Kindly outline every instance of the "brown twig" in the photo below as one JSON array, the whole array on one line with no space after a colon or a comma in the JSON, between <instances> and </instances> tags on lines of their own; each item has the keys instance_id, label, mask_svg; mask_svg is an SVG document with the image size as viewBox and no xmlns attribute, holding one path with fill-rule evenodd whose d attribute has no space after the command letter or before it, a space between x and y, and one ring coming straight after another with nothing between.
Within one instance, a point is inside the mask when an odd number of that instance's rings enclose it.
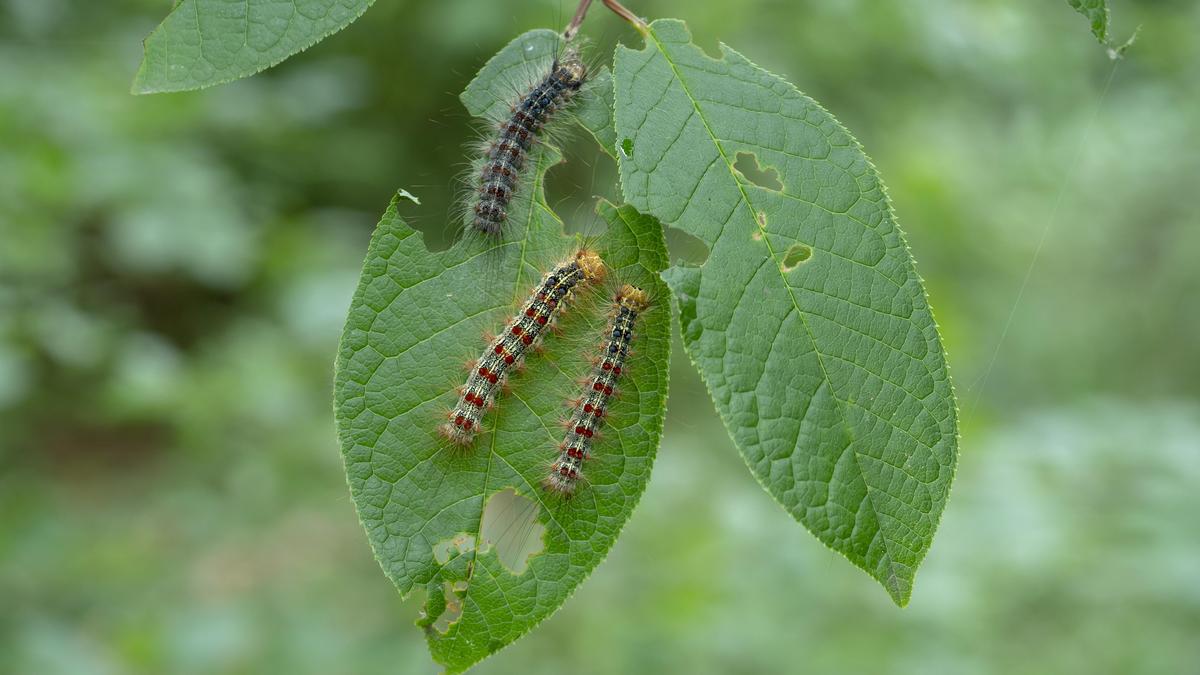
<instances>
[{"instance_id":1,"label":"brown twig","mask_svg":"<svg viewBox=\"0 0 1200 675\"><path fill-rule=\"evenodd\" d=\"M647 34L649 29L644 20L622 5L616 0L602 0L603 4L609 9L629 23L643 35Z\"/></svg>"},{"instance_id":2,"label":"brown twig","mask_svg":"<svg viewBox=\"0 0 1200 675\"><path fill-rule=\"evenodd\" d=\"M607 8L629 23L642 34L647 35L648 27L644 20L625 7L617 0L600 0ZM564 41L570 42L576 36L593 0L580 0L580 3L571 21L563 32Z\"/></svg>"},{"instance_id":3,"label":"brown twig","mask_svg":"<svg viewBox=\"0 0 1200 675\"><path fill-rule=\"evenodd\" d=\"M571 21L563 32L563 37L565 41L570 42L576 35L586 15L592 0L581 0L581 1Z\"/></svg>"}]
</instances>

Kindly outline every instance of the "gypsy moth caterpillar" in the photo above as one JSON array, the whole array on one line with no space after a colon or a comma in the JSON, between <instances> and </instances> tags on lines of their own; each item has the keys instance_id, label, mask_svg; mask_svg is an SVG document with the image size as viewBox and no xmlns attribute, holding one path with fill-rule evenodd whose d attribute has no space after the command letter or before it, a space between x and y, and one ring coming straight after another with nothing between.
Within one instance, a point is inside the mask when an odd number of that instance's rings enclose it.
<instances>
[{"instance_id":1,"label":"gypsy moth caterpillar","mask_svg":"<svg viewBox=\"0 0 1200 675\"><path fill-rule=\"evenodd\" d=\"M567 422L567 432L559 448L560 454L551 466L548 476L543 481L543 488L566 498L572 497L583 474L583 463L591 457L594 440L600 428L619 379L626 366L635 323L639 315L646 310L650 303L648 294L638 287L626 284L619 288L613 300L613 309L602 340L600 356L590 376L585 381L583 390Z\"/></svg>"},{"instance_id":2,"label":"gypsy moth caterpillar","mask_svg":"<svg viewBox=\"0 0 1200 675\"><path fill-rule=\"evenodd\" d=\"M520 93L508 117L499 121L494 137L486 146L474 196L470 207L472 228L478 233L498 238L508 217L508 206L518 188L530 149L547 124L559 109L573 98L586 81L588 70L576 48L570 46L559 56L555 58L548 72L534 83L527 91Z\"/></svg>"},{"instance_id":3,"label":"gypsy moth caterpillar","mask_svg":"<svg viewBox=\"0 0 1200 675\"><path fill-rule=\"evenodd\" d=\"M470 445L480 430L483 415L494 403L510 371L520 367L529 351L537 346L581 283L592 284L602 281L605 271L603 260L595 253L582 248L568 261L557 266L545 275L498 336L492 339L472 368L457 404L448 414L448 421L439 428L455 445L465 446Z\"/></svg>"}]
</instances>

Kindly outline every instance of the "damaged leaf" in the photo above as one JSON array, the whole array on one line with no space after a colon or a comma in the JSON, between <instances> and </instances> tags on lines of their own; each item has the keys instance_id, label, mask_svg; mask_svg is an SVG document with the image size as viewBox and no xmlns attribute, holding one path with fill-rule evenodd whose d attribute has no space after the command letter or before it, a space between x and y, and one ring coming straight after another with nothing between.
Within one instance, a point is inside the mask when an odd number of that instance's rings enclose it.
<instances>
[{"instance_id":1,"label":"damaged leaf","mask_svg":"<svg viewBox=\"0 0 1200 675\"><path fill-rule=\"evenodd\" d=\"M400 215L408 203L394 199L373 235L339 348L335 392L336 420L352 497L380 565L403 595L422 587L429 593L422 625L433 657L451 672L459 672L512 642L556 611L605 557L645 488L662 430L667 389L670 295L658 274L667 264L661 224L631 209L602 202L597 211L608 230L590 245L605 258L612 283L577 304L559 323L563 334L547 336L545 350L510 379L511 389L485 417L486 428L469 449L452 448L436 433L465 378L461 365L479 355L486 332L500 329L544 272L571 254L579 242L563 235L563 224L545 203L544 173L560 159L554 147L540 143L532 150L526 184L513 199L502 242L461 241L446 251L432 252ZM588 373L604 321L605 306L617 281L646 287L657 301L639 320L633 356L585 474L589 482L569 502L549 498L539 485L558 452L566 401L578 391L577 379ZM507 105L513 67L554 53L557 37L552 31L535 31L519 37L490 61L462 96L467 108L478 116L494 105Z\"/></svg>"},{"instance_id":2,"label":"damaged leaf","mask_svg":"<svg viewBox=\"0 0 1200 675\"><path fill-rule=\"evenodd\" d=\"M754 475L784 508L823 542L875 577L900 606L908 602L916 570L928 550L949 493L957 452L956 409L940 338L921 283L879 177L857 142L831 115L788 83L723 45L721 59L712 59L693 43L683 22L659 19L650 25L644 49L618 48L614 68L617 137L621 140L620 171L624 198L639 209L701 240L711 252L702 266L673 266L664 275L679 303L682 338L726 426Z\"/></svg>"}]
</instances>

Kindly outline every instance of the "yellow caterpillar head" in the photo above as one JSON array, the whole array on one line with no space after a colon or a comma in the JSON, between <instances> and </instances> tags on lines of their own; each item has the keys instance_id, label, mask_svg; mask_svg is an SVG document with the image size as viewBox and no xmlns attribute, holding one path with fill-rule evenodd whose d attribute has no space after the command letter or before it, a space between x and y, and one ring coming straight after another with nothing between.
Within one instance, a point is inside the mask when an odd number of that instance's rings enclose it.
<instances>
[{"instance_id":1,"label":"yellow caterpillar head","mask_svg":"<svg viewBox=\"0 0 1200 675\"><path fill-rule=\"evenodd\" d=\"M575 257L577 263L582 270L586 279L591 283L597 283L603 280L606 272L605 264L598 254L585 249L579 251Z\"/></svg>"},{"instance_id":2,"label":"yellow caterpillar head","mask_svg":"<svg viewBox=\"0 0 1200 675\"><path fill-rule=\"evenodd\" d=\"M585 81L587 74L587 67L581 59L577 50L572 49L563 55L558 64L559 69L563 76L564 81L573 89L579 89Z\"/></svg>"},{"instance_id":3,"label":"yellow caterpillar head","mask_svg":"<svg viewBox=\"0 0 1200 675\"><path fill-rule=\"evenodd\" d=\"M625 284L618 291L616 298L617 303L630 309L636 312L643 312L649 305L649 296L647 292L633 285Z\"/></svg>"}]
</instances>

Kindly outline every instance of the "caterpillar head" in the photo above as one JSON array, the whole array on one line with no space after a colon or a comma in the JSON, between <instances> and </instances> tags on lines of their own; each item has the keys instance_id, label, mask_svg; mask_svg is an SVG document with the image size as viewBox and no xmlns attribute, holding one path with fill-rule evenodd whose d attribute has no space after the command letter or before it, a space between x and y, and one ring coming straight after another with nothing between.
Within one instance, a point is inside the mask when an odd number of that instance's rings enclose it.
<instances>
[{"instance_id":1,"label":"caterpillar head","mask_svg":"<svg viewBox=\"0 0 1200 675\"><path fill-rule=\"evenodd\" d=\"M619 289L615 299L617 303L636 312L643 312L649 305L649 297L646 291L629 284L625 284Z\"/></svg>"},{"instance_id":2,"label":"caterpillar head","mask_svg":"<svg viewBox=\"0 0 1200 675\"><path fill-rule=\"evenodd\" d=\"M578 51L573 49L565 53L560 60L558 66L559 70L563 77L563 81L570 89L577 90L583 86L587 76L587 68L585 64L581 59Z\"/></svg>"},{"instance_id":3,"label":"caterpillar head","mask_svg":"<svg viewBox=\"0 0 1200 675\"><path fill-rule=\"evenodd\" d=\"M579 251L575 257L577 263L582 270L587 281L591 283L599 283L604 279L606 271L604 263L600 256L594 252L585 249Z\"/></svg>"}]
</instances>

